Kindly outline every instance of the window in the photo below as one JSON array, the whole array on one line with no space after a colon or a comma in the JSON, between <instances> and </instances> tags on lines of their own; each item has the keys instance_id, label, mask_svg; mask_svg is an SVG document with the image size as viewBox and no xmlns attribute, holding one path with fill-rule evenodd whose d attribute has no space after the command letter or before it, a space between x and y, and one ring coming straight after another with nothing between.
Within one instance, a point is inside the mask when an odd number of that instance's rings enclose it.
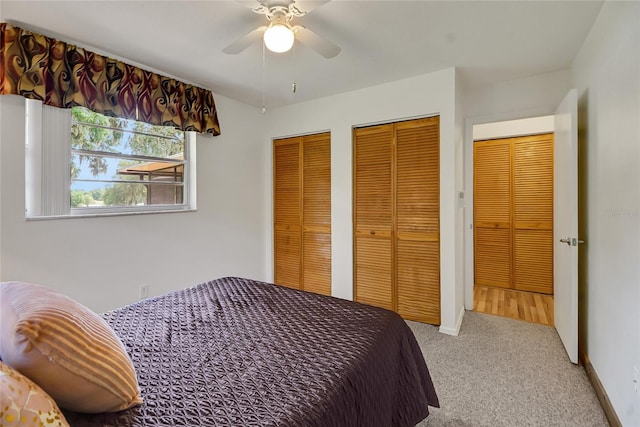
<instances>
[{"instance_id":1,"label":"window","mask_svg":"<svg viewBox=\"0 0 640 427\"><path fill-rule=\"evenodd\" d=\"M38 101L27 100L26 117L26 217L47 217L188 210L195 209L195 133L182 131L171 127L149 125L142 122L104 116L79 106L68 110L44 106Z\"/></svg>"}]
</instances>

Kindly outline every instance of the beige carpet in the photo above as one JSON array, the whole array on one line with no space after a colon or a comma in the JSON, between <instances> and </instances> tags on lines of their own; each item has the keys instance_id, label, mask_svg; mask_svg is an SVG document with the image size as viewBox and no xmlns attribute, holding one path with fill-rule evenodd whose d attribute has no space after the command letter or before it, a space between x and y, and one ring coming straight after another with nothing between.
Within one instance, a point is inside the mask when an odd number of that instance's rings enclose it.
<instances>
[{"instance_id":1,"label":"beige carpet","mask_svg":"<svg viewBox=\"0 0 640 427\"><path fill-rule=\"evenodd\" d=\"M459 336L455 337L439 333L436 326L407 321L413 331L423 351L439 397L441 408L430 408L430 415L419 427L453 426L460 427L471 426L504 427L529 426L609 426L583 367L571 364L555 330L551 327L468 311L465 315Z\"/></svg>"}]
</instances>

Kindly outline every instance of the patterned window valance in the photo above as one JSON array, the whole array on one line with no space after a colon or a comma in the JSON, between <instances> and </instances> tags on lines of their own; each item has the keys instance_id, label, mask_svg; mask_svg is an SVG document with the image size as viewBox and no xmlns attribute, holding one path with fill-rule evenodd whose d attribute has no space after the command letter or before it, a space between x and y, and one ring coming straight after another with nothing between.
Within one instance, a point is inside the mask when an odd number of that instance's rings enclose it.
<instances>
[{"instance_id":1,"label":"patterned window valance","mask_svg":"<svg viewBox=\"0 0 640 427\"><path fill-rule=\"evenodd\" d=\"M16 27L6 23L0 23L0 94L17 94L32 99L38 99L51 106L66 108L81 106L106 115L137 120L156 125L172 126L183 130L220 135L220 129L212 92L207 90L141 69L70 44Z\"/></svg>"}]
</instances>

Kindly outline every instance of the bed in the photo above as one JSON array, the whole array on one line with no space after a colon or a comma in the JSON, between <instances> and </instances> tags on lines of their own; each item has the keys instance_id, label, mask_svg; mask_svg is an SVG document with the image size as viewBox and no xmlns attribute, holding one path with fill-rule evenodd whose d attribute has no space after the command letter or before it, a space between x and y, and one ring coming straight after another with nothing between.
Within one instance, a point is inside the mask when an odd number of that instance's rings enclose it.
<instances>
[{"instance_id":1,"label":"bed","mask_svg":"<svg viewBox=\"0 0 640 427\"><path fill-rule=\"evenodd\" d=\"M428 406L439 407L438 399L421 351L410 329L398 315L390 311L345 300L295 290L267 283L240 278L223 278L126 306L104 314L104 318L122 340L135 368L143 400L141 405L120 412L89 415L66 411L65 415L72 426L359 426L414 426L429 414Z\"/></svg>"}]
</instances>

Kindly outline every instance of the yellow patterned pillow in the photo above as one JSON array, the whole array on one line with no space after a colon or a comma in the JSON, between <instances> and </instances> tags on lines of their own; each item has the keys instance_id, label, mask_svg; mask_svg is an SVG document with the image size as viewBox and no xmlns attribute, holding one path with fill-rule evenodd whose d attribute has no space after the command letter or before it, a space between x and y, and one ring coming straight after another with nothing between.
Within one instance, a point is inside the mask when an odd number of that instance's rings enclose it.
<instances>
[{"instance_id":1,"label":"yellow patterned pillow","mask_svg":"<svg viewBox=\"0 0 640 427\"><path fill-rule=\"evenodd\" d=\"M0 324L0 358L7 364L33 380L54 399L61 407L78 412L94 413L119 411L141 403L140 393L133 365L117 335L103 319L88 308L52 289L36 285L18 282L0 282L0 310L2 317Z\"/></svg>"},{"instance_id":2,"label":"yellow patterned pillow","mask_svg":"<svg viewBox=\"0 0 640 427\"><path fill-rule=\"evenodd\" d=\"M0 361L0 425L4 427L23 426L70 427L54 400L35 383L17 371Z\"/></svg>"}]
</instances>

